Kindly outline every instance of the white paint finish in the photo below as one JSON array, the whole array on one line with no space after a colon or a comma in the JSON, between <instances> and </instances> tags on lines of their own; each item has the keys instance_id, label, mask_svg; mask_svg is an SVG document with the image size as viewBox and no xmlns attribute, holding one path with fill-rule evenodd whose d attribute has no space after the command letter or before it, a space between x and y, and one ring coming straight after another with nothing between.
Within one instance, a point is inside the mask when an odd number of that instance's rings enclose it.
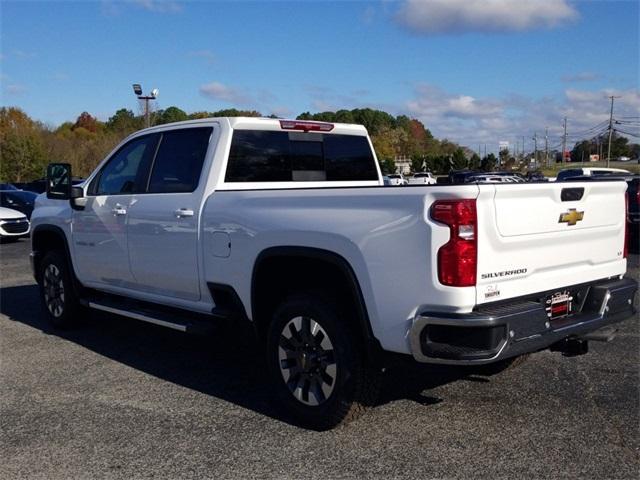
<instances>
[{"instance_id":1,"label":"white paint finish","mask_svg":"<svg viewBox=\"0 0 640 480\"><path fill-rule=\"evenodd\" d=\"M229 258L231 251L231 240L229 236L226 232L211 232L211 254L216 257L225 258Z\"/></svg>"},{"instance_id":2,"label":"white paint finish","mask_svg":"<svg viewBox=\"0 0 640 480\"><path fill-rule=\"evenodd\" d=\"M134 289L193 301L199 300L201 296L198 251L198 215L177 217L175 211L182 208L200 212L200 192L188 193L152 194L137 195L133 201L128 213L128 238L129 260L135 280Z\"/></svg>"},{"instance_id":3,"label":"white paint finish","mask_svg":"<svg viewBox=\"0 0 640 480\"><path fill-rule=\"evenodd\" d=\"M477 206L478 210L478 264L477 303L486 303L620 275L626 271L626 261L622 256L624 240L624 200L625 182L573 182L555 184L481 185ZM573 226L558 222L561 213L566 212L569 207L584 212L584 220ZM583 200L575 202L560 202L560 189L585 187ZM482 279L482 273L499 272L526 268L526 273L497 278ZM495 197L501 199L494 204L491 200Z\"/></svg>"},{"instance_id":4,"label":"white paint finish","mask_svg":"<svg viewBox=\"0 0 640 480\"><path fill-rule=\"evenodd\" d=\"M126 232L127 226L127 214L121 215L114 214L116 210L128 211L134 195L101 195L88 197L85 209L80 211L72 210L73 224L72 242L74 249L74 263L80 280L113 285L130 285L134 283L134 278L129 267L129 261ZM67 203L66 201L55 201Z\"/></svg>"},{"instance_id":5,"label":"white paint finish","mask_svg":"<svg viewBox=\"0 0 640 480\"><path fill-rule=\"evenodd\" d=\"M216 192L207 201L203 215L203 226L205 238L214 232L223 230L229 234L233 247L228 260L205 255L205 274L207 281L229 284L235 288L251 316L251 280L254 263L260 252L270 247L285 246L302 246L326 250L342 256L353 268L363 293L374 333L387 350L408 352L407 331L416 312L423 306L444 311L469 311L475 303L475 288L454 288L438 285L433 252L448 240L448 228L427 220L425 210L437 198L475 198L479 187L470 186L418 187L402 189L378 188L363 188Z\"/></svg>"},{"instance_id":6,"label":"white paint finish","mask_svg":"<svg viewBox=\"0 0 640 480\"><path fill-rule=\"evenodd\" d=\"M584 182L579 185L572 183L534 183L505 185L495 191L495 203L497 226L500 235L506 237L535 235L552 232L564 233L577 230L607 227L618 228L623 220L621 216L612 215L612 213L624 207L624 192L626 188L626 182ZM584 219L571 226L566 223L559 222L560 215L572 208L584 213ZM561 190L572 188L584 188L584 193L580 201L561 201Z\"/></svg>"}]
</instances>

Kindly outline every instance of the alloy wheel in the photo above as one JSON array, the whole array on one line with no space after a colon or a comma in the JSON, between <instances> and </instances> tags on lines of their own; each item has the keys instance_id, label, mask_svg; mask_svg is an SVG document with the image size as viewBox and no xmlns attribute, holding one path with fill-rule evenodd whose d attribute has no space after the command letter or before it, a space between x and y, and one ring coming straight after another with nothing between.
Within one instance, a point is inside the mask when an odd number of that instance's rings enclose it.
<instances>
[{"instance_id":1,"label":"alloy wheel","mask_svg":"<svg viewBox=\"0 0 640 480\"><path fill-rule=\"evenodd\" d=\"M278 351L280 372L284 381L292 395L303 404L310 406L317 406L324 403L330 396L335 388L337 368L333 344L327 333L318 322L308 317L298 316L286 323L280 335Z\"/></svg>"}]
</instances>

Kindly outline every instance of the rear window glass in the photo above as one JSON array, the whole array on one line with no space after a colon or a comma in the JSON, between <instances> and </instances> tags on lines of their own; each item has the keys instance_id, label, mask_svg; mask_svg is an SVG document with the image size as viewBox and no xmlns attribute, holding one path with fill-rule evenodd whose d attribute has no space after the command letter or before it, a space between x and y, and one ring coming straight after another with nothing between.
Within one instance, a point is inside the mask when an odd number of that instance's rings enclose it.
<instances>
[{"instance_id":1,"label":"rear window glass","mask_svg":"<svg viewBox=\"0 0 640 480\"><path fill-rule=\"evenodd\" d=\"M230 182L344 181L369 180L377 180L378 176L372 152L367 138L363 136L293 132L236 130L233 135L225 181Z\"/></svg>"}]
</instances>

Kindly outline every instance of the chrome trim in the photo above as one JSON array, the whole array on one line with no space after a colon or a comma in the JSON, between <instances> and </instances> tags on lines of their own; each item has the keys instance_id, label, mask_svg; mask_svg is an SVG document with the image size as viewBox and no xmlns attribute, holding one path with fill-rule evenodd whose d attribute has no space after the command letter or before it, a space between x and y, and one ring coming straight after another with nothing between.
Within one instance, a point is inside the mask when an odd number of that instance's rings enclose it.
<instances>
[{"instance_id":1,"label":"chrome trim","mask_svg":"<svg viewBox=\"0 0 640 480\"><path fill-rule=\"evenodd\" d=\"M186 332L187 328L185 325L177 324L158 319L144 315L99 304L91 302L88 303L89 307L107 312L116 314L158 325L180 331Z\"/></svg>"}]
</instances>

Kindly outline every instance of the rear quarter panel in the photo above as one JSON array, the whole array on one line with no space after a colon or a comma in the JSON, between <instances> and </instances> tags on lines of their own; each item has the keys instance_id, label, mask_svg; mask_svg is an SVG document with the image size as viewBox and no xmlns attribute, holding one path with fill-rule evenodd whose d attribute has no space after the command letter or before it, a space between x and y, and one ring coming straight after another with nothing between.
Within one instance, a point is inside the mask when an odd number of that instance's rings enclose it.
<instances>
[{"instance_id":1,"label":"rear quarter panel","mask_svg":"<svg viewBox=\"0 0 640 480\"><path fill-rule=\"evenodd\" d=\"M415 187L393 188L384 187L287 190L218 191L207 199L202 218L205 273L207 281L233 285L251 318L251 280L254 263L260 252L270 247L293 246L317 248L333 252L343 257L351 266L357 278L364 297L373 333L386 350L409 353L407 334L416 312L424 306L445 311L463 311L472 307L475 301L475 288L452 288L439 285L435 269L437 249L449 239L449 228L435 223L428 218L427 211L432 202L439 198L476 198L478 186ZM228 236L231 247L227 257L220 255L218 242L220 231Z\"/></svg>"}]
</instances>

